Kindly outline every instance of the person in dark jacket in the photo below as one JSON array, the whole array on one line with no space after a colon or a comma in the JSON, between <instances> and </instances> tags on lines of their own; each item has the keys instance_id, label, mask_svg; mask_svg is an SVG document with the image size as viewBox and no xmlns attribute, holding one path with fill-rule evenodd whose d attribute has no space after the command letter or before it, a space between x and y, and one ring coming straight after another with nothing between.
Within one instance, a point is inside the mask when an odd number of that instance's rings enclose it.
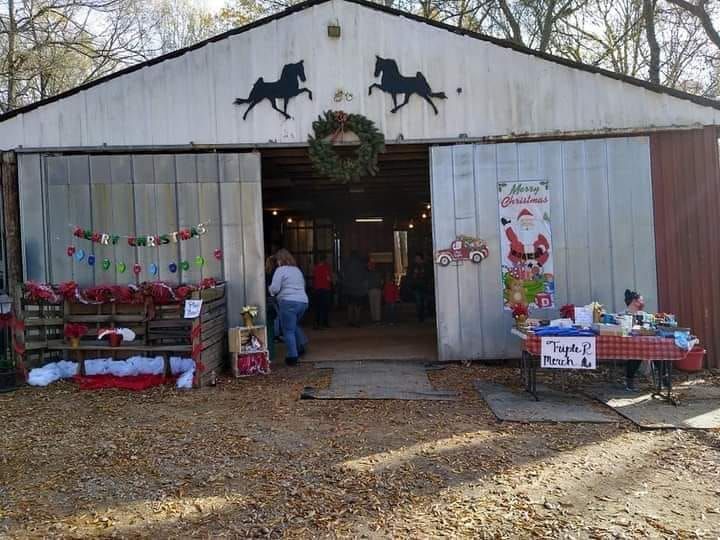
<instances>
[{"instance_id":1,"label":"person in dark jacket","mask_svg":"<svg viewBox=\"0 0 720 540\"><path fill-rule=\"evenodd\" d=\"M353 251L345 266L343 276L343 293L345 294L348 304L348 323L352 326L359 326L361 321L362 313L362 308L367 304L368 288L368 272L367 265L356 251Z\"/></svg>"},{"instance_id":2,"label":"person in dark jacket","mask_svg":"<svg viewBox=\"0 0 720 540\"><path fill-rule=\"evenodd\" d=\"M636 292L626 289L624 296L624 300L627 307L626 313L635 316L636 314L644 309L644 300L642 296ZM636 391L635 378L638 371L642 363L640 360L628 360L625 365L626 377L626 389L629 391Z\"/></svg>"},{"instance_id":3,"label":"person in dark jacket","mask_svg":"<svg viewBox=\"0 0 720 540\"><path fill-rule=\"evenodd\" d=\"M416 312L418 321L423 322L428 311L429 303L429 299L431 292L431 284L430 273L427 267L423 253L418 252L415 256L413 264L410 270L410 284L413 294L416 306Z\"/></svg>"}]
</instances>

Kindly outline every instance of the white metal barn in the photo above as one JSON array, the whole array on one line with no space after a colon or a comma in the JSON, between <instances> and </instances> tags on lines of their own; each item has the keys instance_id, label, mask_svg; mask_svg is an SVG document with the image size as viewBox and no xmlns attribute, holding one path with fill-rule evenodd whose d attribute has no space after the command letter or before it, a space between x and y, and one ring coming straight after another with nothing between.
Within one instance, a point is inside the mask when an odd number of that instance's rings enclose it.
<instances>
[{"instance_id":1,"label":"white metal barn","mask_svg":"<svg viewBox=\"0 0 720 540\"><path fill-rule=\"evenodd\" d=\"M310 0L282 13L131 68L0 117L0 148L17 153L23 278L54 282L73 279L82 284L128 279L114 268L107 272L65 256L73 224L134 235L209 221L208 233L196 242L150 251L121 244L95 247L95 257L158 266L157 280L194 281L210 275L229 281L229 324L238 324L240 305L265 303L264 251L275 238L267 231L274 213L296 217L292 246L310 267L315 253L331 250L339 237L346 246L365 246L368 252L393 252L354 225L337 228L351 218L386 212L389 234L412 223L423 228L411 205L429 202L432 206L432 252L446 248L459 235L479 237L488 242L490 255L483 263L434 266L438 357L442 360L506 358L518 352L509 335L510 313L503 309L501 262L503 232L498 213L498 186L517 181L545 181L549 184L555 306L598 299L619 309L625 287L643 291L650 308L673 310L697 330L713 353L713 314L700 310L700 299L674 285L690 272L703 283L702 292L720 307L720 282L711 274L714 258L697 247L718 239L716 231L695 239L686 232L703 228L701 215L681 211L692 198L677 186L703 190L708 201L720 202L716 128L720 121L719 103L444 26L360 0ZM313 121L329 109L365 115L384 133L387 146L377 177L361 180L362 187L340 186L317 177L306 154ZM379 59L391 59L405 78L426 81L434 94L428 100L414 94L404 106L402 92L395 113L392 95L376 86ZM291 82L309 90L277 101L277 111L265 99L251 109L234 101L248 96L257 80L284 82L283 67L305 71ZM170 273L168 263L203 256L207 263ZM685 217L680 227L666 227L669 203ZM336 231L326 237L318 232L323 223ZM211 255L220 247L225 255L220 262Z\"/></svg>"}]
</instances>

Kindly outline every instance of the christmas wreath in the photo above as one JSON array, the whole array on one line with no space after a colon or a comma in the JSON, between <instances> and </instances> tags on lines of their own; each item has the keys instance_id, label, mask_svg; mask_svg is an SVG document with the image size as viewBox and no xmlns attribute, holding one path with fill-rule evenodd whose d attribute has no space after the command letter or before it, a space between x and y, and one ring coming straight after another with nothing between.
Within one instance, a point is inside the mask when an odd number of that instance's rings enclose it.
<instances>
[{"instance_id":1,"label":"christmas wreath","mask_svg":"<svg viewBox=\"0 0 720 540\"><path fill-rule=\"evenodd\" d=\"M384 136L377 128L374 123L363 115L346 113L341 111L327 111L312 124L313 134L308 137L310 159L319 173L334 180L346 183L357 179L364 175L374 176L378 171L378 154L384 150ZM354 159L344 159L339 156L333 147L333 142L339 139L346 130L353 133L361 140Z\"/></svg>"}]
</instances>

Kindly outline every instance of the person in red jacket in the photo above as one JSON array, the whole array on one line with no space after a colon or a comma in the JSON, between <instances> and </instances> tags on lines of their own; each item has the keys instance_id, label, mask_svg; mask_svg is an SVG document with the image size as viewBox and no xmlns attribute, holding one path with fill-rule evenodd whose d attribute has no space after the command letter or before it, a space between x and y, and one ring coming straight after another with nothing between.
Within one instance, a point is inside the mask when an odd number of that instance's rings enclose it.
<instances>
[{"instance_id":1,"label":"person in red jacket","mask_svg":"<svg viewBox=\"0 0 720 540\"><path fill-rule=\"evenodd\" d=\"M313 282L315 309L315 329L319 329L323 327L329 328L329 315L332 302L332 278L333 274L331 260L329 255L316 264L313 271Z\"/></svg>"},{"instance_id":2,"label":"person in red jacket","mask_svg":"<svg viewBox=\"0 0 720 540\"><path fill-rule=\"evenodd\" d=\"M386 318L389 324L395 324L396 320L396 305L400 300L400 290L390 274L387 273L383 290L383 299L385 304Z\"/></svg>"}]
</instances>

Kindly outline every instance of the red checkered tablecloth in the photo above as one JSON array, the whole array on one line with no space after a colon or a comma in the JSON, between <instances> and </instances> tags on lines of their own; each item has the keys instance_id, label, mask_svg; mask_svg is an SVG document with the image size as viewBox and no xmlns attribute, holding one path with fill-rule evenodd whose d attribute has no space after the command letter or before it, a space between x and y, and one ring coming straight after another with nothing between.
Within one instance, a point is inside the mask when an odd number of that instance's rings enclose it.
<instances>
[{"instance_id":1,"label":"red checkered tablecloth","mask_svg":"<svg viewBox=\"0 0 720 540\"><path fill-rule=\"evenodd\" d=\"M598 361L605 360L648 360L681 361L689 352L676 346L673 339L648 336L633 336L629 337L611 336L596 336L596 357ZM533 355L539 356L541 351L541 337L529 333L524 342L524 350Z\"/></svg>"}]
</instances>

